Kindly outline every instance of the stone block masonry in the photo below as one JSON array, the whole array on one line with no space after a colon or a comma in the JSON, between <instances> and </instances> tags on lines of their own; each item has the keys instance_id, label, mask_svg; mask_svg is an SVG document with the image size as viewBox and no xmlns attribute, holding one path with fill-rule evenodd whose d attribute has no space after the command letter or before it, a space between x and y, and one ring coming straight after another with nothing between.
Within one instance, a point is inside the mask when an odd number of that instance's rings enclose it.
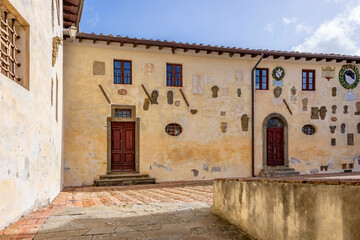
<instances>
[{"instance_id":1,"label":"stone block masonry","mask_svg":"<svg viewBox=\"0 0 360 240\"><path fill-rule=\"evenodd\" d=\"M360 221L360 208L357 206L360 198L360 187L359 182L346 180L345 182L332 180L320 181L288 180L240 179L220 179L215 181L214 188L214 193L213 212L227 220L255 238L260 240L265 239L289 240L294 239L341 239L345 240L360 239L360 232L358 228Z\"/></svg>"}]
</instances>

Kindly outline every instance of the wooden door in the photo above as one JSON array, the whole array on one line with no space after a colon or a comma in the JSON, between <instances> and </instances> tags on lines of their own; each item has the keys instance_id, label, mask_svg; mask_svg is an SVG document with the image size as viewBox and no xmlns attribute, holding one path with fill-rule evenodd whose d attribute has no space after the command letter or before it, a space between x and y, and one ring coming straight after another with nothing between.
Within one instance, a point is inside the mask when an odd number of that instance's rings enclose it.
<instances>
[{"instance_id":1,"label":"wooden door","mask_svg":"<svg viewBox=\"0 0 360 240\"><path fill-rule=\"evenodd\" d=\"M267 128L267 165L270 166L280 166L284 165L284 133L283 128Z\"/></svg>"},{"instance_id":2,"label":"wooden door","mask_svg":"<svg viewBox=\"0 0 360 240\"><path fill-rule=\"evenodd\" d=\"M111 171L135 171L135 122L112 122L112 127L111 140L112 144L111 149Z\"/></svg>"}]
</instances>

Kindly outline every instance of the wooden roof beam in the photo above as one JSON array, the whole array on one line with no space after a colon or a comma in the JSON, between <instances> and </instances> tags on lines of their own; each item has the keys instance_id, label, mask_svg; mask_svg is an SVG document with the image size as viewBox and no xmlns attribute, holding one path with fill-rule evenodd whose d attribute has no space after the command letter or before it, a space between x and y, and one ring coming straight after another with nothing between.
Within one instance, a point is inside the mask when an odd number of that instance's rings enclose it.
<instances>
[{"instance_id":1,"label":"wooden roof beam","mask_svg":"<svg viewBox=\"0 0 360 240\"><path fill-rule=\"evenodd\" d=\"M234 56L234 52L230 52L229 55L229 57L233 57Z\"/></svg>"},{"instance_id":2,"label":"wooden roof beam","mask_svg":"<svg viewBox=\"0 0 360 240\"><path fill-rule=\"evenodd\" d=\"M171 50L173 54L175 54L175 50L178 49L176 47L172 47Z\"/></svg>"},{"instance_id":3,"label":"wooden roof beam","mask_svg":"<svg viewBox=\"0 0 360 240\"><path fill-rule=\"evenodd\" d=\"M146 49L149 49L150 47L150 45L146 45Z\"/></svg>"},{"instance_id":4,"label":"wooden roof beam","mask_svg":"<svg viewBox=\"0 0 360 240\"><path fill-rule=\"evenodd\" d=\"M188 48L184 48L183 51L186 52L188 51Z\"/></svg>"},{"instance_id":5,"label":"wooden roof beam","mask_svg":"<svg viewBox=\"0 0 360 240\"><path fill-rule=\"evenodd\" d=\"M323 60L323 58L316 58L317 63L318 62Z\"/></svg>"},{"instance_id":6,"label":"wooden roof beam","mask_svg":"<svg viewBox=\"0 0 360 240\"><path fill-rule=\"evenodd\" d=\"M247 54L244 53L240 53L240 57L243 57Z\"/></svg>"},{"instance_id":7,"label":"wooden roof beam","mask_svg":"<svg viewBox=\"0 0 360 240\"><path fill-rule=\"evenodd\" d=\"M305 61L309 61L313 59L313 57L306 57L305 59L307 60Z\"/></svg>"},{"instance_id":8,"label":"wooden roof beam","mask_svg":"<svg viewBox=\"0 0 360 240\"><path fill-rule=\"evenodd\" d=\"M196 49L195 52L195 53L199 53L200 51L200 49Z\"/></svg>"},{"instance_id":9,"label":"wooden roof beam","mask_svg":"<svg viewBox=\"0 0 360 240\"><path fill-rule=\"evenodd\" d=\"M287 60L291 58L291 56L285 56L284 59Z\"/></svg>"},{"instance_id":10,"label":"wooden roof beam","mask_svg":"<svg viewBox=\"0 0 360 240\"><path fill-rule=\"evenodd\" d=\"M218 54L218 55L222 55L224 52L219 51Z\"/></svg>"},{"instance_id":11,"label":"wooden roof beam","mask_svg":"<svg viewBox=\"0 0 360 240\"><path fill-rule=\"evenodd\" d=\"M251 54L251 58L255 58L258 54Z\"/></svg>"},{"instance_id":12,"label":"wooden roof beam","mask_svg":"<svg viewBox=\"0 0 360 240\"><path fill-rule=\"evenodd\" d=\"M339 63L343 61L342 59L336 59L336 62Z\"/></svg>"},{"instance_id":13,"label":"wooden roof beam","mask_svg":"<svg viewBox=\"0 0 360 240\"><path fill-rule=\"evenodd\" d=\"M207 54L210 54L214 51L211 50L207 50Z\"/></svg>"},{"instance_id":14,"label":"wooden roof beam","mask_svg":"<svg viewBox=\"0 0 360 240\"><path fill-rule=\"evenodd\" d=\"M300 57L295 57L295 60L300 60L302 58Z\"/></svg>"}]
</instances>

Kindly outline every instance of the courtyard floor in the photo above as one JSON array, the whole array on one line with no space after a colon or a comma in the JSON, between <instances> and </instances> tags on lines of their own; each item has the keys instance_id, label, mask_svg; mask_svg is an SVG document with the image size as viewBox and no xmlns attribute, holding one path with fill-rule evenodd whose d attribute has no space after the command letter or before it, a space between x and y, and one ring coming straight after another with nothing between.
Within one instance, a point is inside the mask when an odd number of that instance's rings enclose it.
<instances>
[{"instance_id":1,"label":"courtyard floor","mask_svg":"<svg viewBox=\"0 0 360 240\"><path fill-rule=\"evenodd\" d=\"M114 239L144 239L163 240L182 239L186 240L225 239L252 239L235 227L213 214L211 210L213 193L212 181L205 182L189 182L119 187L90 187L68 188L61 192L51 204L22 218L0 232L0 239L33 239L37 240L48 239L68 239L81 240Z\"/></svg>"}]
</instances>

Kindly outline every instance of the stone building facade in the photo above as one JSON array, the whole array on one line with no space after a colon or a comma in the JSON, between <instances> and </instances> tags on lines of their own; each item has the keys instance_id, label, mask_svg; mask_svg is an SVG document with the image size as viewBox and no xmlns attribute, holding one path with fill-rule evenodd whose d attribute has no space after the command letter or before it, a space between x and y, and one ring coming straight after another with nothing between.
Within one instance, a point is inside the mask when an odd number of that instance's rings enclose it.
<instances>
[{"instance_id":1,"label":"stone building facade","mask_svg":"<svg viewBox=\"0 0 360 240\"><path fill-rule=\"evenodd\" d=\"M0 229L17 220L23 215L51 202L61 190L63 185L63 65L63 0L0 0L1 33L0 82L0 187Z\"/></svg>"},{"instance_id":2,"label":"stone building facade","mask_svg":"<svg viewBox=\"0 0 360 240\"><path fill-rule=\"evenodd\" d=\"M24 215L52 201L64 186L92 185L100 175L115 173L143 173L162 181L204 180L222 177L234 177L297 173L323 173L360 170L360 151L359 147L360 121L359 73L356 66L360 63L360 57L351 56L253 50L118 37L80 33L75 40L70 40L68 31L62 32L73 24L78 27L84 0L53 0L49 1L21 0L0 0L1 29L6 33L0 45L4 53L0 57L0 161L0 229Z\"/></svg>"},{"instance_id":3,"label":"stone building facade","mask_svg":"<svg viewBox=\"0 0 360 240\"><path fill-rule=\"evenodd\" d=\"M65 41L64 76L64 128L65 186L91 185L99 175L114 172L134 171L148 174L160 181L196 180L257 175L271 175L294 170L301 173L318 173L341 172L345 170L359 171L360 167L358 160L360 154L359 145L359 86L347 90L338 79L341 69L356 72L355 83L359 78L356 66L360 59L350 56L280 52L225 48L88 34L78 34L76 41ZM264 78L264 86L256 84L253 105L251 92L252 70L258 64L254 73L254 81ZM252 131L254 131L254 159L252 164ZM254 108L254 130L251 123L252 104ZM121 129L130 136L123 135L115 129ZM130 122L128 128L121 122ZM123 147L124 151L117 151Z\"/></svg>"}]
</instances>

